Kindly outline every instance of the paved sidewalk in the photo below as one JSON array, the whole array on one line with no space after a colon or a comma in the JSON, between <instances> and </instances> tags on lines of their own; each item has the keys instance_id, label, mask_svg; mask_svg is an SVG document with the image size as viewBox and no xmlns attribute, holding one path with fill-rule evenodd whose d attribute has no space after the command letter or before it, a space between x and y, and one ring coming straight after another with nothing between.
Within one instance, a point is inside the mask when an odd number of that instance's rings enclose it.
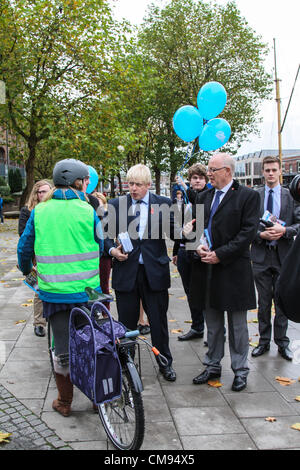
<instances>
[{"instance_id":1,"label":"paved sidewalk","mask_svg":"<svg viewBox=\"0 0 300 470\"><path fill-rule=\"evenodd\" d=\"M143 395L146 418L146 433L142 449L159 450L200 450L293 449L300 449L300 432L291 428L294 423L300 423L300 403L294 399L300 395L300 368L297 361L287 362L278 355L276 346L272 342L270 352L256 359L252 358L249 351L250 371L247 388L239 393L231 392L233 378L227 341L220 388L213 388L208 385L194 386L191 380L204 369L202 363L206 350L202 339L182 343L177 340L178 333L171 330L186 330L190 328L187 303L176 268L172 265L172 287L170 291L169 324L171 349L174 356L174 367L177 373L177 382L168 384L158 373L155 361L145 345L141 346L144 390ZM12 433L8 443L0 443L0 450L21 449L51 449L104 450L111 449L98 417L92 410L89 400L75 389L73 412L69 418L64 418L52 410L51 404L57 393L49 364L46 338L38 338L33 333L32 293L22 282L23 277L16 267L16 246L18 239L16 231L16 221L8 221L11 231L0 231L0 431ZM288 334L300 364L300 324L290 323ZM257 313L249 312L249 331L250 343L258 342ZM277 375L295 380L288 386L282 386L276 380ZM267 417L276 418L274 422L265 421Z\"/></svg>"}]
</instances>

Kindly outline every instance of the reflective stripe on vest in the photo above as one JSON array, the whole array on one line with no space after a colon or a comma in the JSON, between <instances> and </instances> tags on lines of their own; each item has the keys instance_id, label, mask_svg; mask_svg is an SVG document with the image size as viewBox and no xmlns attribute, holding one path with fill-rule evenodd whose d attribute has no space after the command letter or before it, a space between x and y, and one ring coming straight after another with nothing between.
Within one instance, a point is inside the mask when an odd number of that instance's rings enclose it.
<instances>
[{"instance_id":1,"label":"reflective stripe on vest","mask_svg":"<svg viewBox=\"0 0 300 470\"><path fill-rule=\"evenodd\" d=\"M60 200L52 199L36 206L34 219L35 229L35 244L34 249L37 262L37 271L39 288L43 291L58 294L64 294L83 293L86 287L98 288L100 284L99 273L99 246L94 237L94 210L88 203L78 199Z\"/></svg>"},{"instance_id":2,"label":"reflective stripe on vest","mask_svg":"<svg viewBox=\"0 0 300 470\"><path fill-rule=\"evenodd\" d=\"M74 255L70 255L50 256L36 256L36 258L37 262L42 263L63 263L81 261L94 259L99 257L99 251L94 251L96 252L78 254Z\"/></svg>"}]
</instances>

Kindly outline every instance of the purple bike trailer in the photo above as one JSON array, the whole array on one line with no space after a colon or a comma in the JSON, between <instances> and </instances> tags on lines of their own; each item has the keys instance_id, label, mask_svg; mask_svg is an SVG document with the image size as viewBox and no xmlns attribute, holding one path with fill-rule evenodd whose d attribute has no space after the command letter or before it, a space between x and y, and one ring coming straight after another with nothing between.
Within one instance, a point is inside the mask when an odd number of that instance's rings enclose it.
<instances>
[{"instance_id":1,"label":"purple bike trailer","mask_svg":"<svg viewBox=\"0 0 300 470\"><path fill-rule=\"evenodd\" d=\"M126 332L126 328L120 323L113 320L109 311L101 302L95 302L92 307L91 316L79 307L73 308L70 315L69 329L70 339L69 347L70 359L70 376L72 383L76 386L91 400L97 405L117 399L121 396L122 384L122 370L116 347L116 338L122 338ZM108 318L97 323L95 317L96 310L107 314Z\"/></svg>"}]
</instances>

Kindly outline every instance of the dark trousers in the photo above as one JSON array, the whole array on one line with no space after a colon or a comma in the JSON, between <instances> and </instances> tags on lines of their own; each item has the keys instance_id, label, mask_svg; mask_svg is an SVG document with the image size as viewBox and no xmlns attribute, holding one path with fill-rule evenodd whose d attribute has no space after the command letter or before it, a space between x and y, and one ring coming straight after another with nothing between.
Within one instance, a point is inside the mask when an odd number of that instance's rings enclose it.
<instances>
[{"instance_id":1,"label":"dark trousers","mask_svg":"<svg viewBox=\"0 0 300 470\"><path fill-rule=\"evenodd\" d=\"M142 301L143 308L147 315L150 326L152 343L167 359L170 366L172 363L172 356L169 347L169 339L167 313L169 301L168 290L156 291L151 290L146 275L145 270L143 265L139 265L137 277L134 290L127 292L122 292L115 290L118 314L119 321L123 323L129 330L136 330L140 312L140 301Z\"/></svg>"},{"instance_id":2,"label":"dark trousers","mask_svg":"<svg viewBox=\"0 0 300 470\"><path fill-rule=\"evenodd\" d=\"M259 343L261 345L269 344L271 340L271 333L272 329L271 314L272 300L274 300L275 307L274 328L274 342L280 347L287 347L289 344L289 339L286 335L288 324L288 319L282 312L277 303L274 295L276 282L280 273L281 265L277 250L270 249L266 247L266 251L264 263L258 264L253 262L253 270L258 296L258 317L260 338Z\"/></svg>"},{"instance_id":3,"label":"dark trousers","mask_svg":"<svg viewBox=\"0 0 300 470\"><path fill-rule=\"evenodd\" d=\"M192 323L191 327L193 330L202 332L204 329L204 317L202 309L196 308L191 303L189 297L190 286L191 276L191 262L185 248L181 247L183 248L179 248L177 256L177 266L179 274L180 274L184 290L187 296L188 301L191 314Z\"/></svg>"},{"instance_id":4,"label":"dark trousers","mask_svg":"<svg viewBox=\"0 0 300 470\"><path fill-rule=\"evenodd\" d=\"M112 264L112 258L110 257L103 256L100 260L99 275L100 273L100 283L101 289L104 294L109 294L109 286L109 281ZM110 309L110 303L108 302L103 302L107 309Z\"/></svg>"}]
</instances>

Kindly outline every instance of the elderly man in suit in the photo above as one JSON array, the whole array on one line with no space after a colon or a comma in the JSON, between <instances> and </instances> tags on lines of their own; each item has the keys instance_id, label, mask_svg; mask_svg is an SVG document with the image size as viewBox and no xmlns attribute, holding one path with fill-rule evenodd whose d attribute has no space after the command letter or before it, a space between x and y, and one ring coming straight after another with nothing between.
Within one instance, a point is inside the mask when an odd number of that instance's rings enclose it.
<instances>
[{"instance_id":1,"label":"elderly man in suit","mask_svg":"<svg viewBox=\"0 0 300 470\"><path fill-rule=\"evenodd\" d=\"M224 355L224 313L227 312L231 361L231 366L234 373L234 380L232 386L233 391L241 391L246 387L249 370L247 357L249 346L249 341L247 319L247 310L255 308L256 302L254 282L251 264L249 247L255 236L259 221L259 196L254 190L240 185L233 179L235 164L234 160L228 153L215 153L209 161L207 173L213 188L197 196L195 205L204 204L204 226L208 231L211 242L210 249L202 243L197 250L200 259L194 261L191 282L191 302L203 308L207 327L208 351L204 360L206 368L202 373L193 379L193 384L203 384L221 375L221 361ZM190 230L190 226L184 228L185 235Z\"/></svg>"},{"instance_id":2,"label":"elderly man in suit","mask_svg":"<svg viewBox=\"0 0 300 470\"><path fill-rule=\"evenodd\" d=\"M300 223L300 206L291 196L289 190L280 185L281 165L279 158L275 157L265 157L262 163L262 170L265 181L265 186L258 189L258 193L260 197L260 217L267 210L285 224L276 223L271 227L266 227L260 223L256 237L252 244L251 255L256 286L258 294L258 315L260 339L258 345L252 352L252 357L258 357L270 349L271 333L272 329L271 318L271 308L273 298L275 305L274 332L274 340L282 357L287 360L292 360L293 356L289 348L289 339L287 335L288 320L279 307L275 295L275 287L283 261L293 243L295 237L299 231Z\"/></svg>"},{"instance_id":3,"label":"elderly man in suit","mask_svg":"<svg viewBox=\"0 0 300 470\"><path fill-rule=\"evenodd\" d=\"M138 164L129 169L127 176L130 194L110 201L108 207L108 237L105 241L106 251L113 257L112 286L115 291L119 320L130 329L136 329L140 311L140 299L147 314L150 324L152 343L168 359L168 365L164 367L160 366L160 371L165 379L169 381L176 381L176 374L172 366L172 357L169 347L167 312L169 299L168 292L170 285L170 276L169 261L165 240L166 234L174 240L174 213L169 211L172 204L169 198L159 196L150 192L151 182L151 176L149 168L144 165ZM126 255L122 250L121 245L116 246L113 239L121 232L128 231L134 249ZM115 221L114 233L111 232Z\"/></svg>"}]
</instances>

